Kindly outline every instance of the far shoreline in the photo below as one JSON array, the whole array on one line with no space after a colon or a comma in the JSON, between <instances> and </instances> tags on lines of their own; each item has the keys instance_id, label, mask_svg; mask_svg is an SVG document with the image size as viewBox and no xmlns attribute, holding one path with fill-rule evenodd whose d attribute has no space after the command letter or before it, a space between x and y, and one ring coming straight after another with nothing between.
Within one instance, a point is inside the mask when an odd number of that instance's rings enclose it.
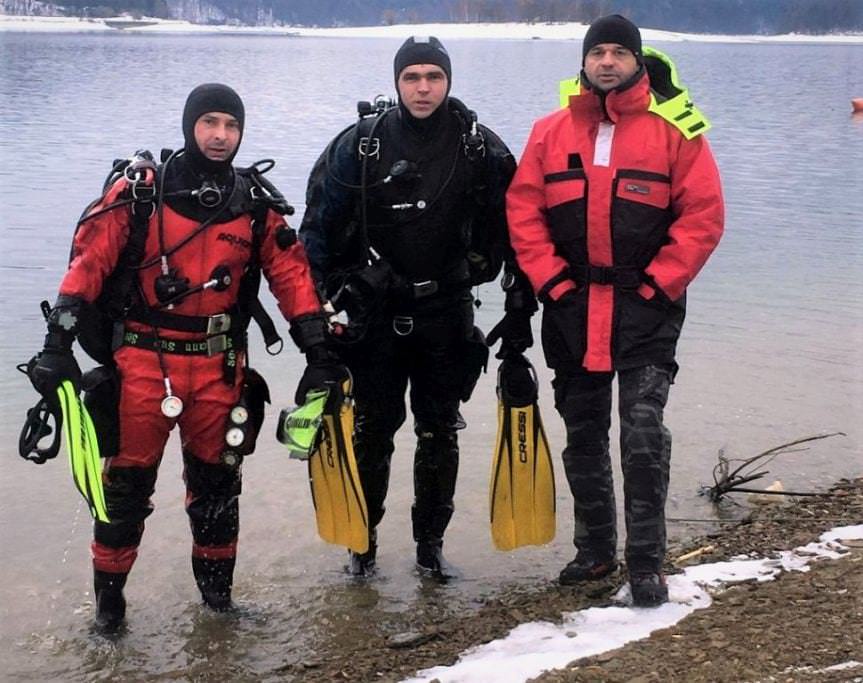
<instances>
[{"instance_id":1,"label":"far shoreline","mask_svg":"<svg viewBox=\"0 0 863 683\"><path fill-rule=\"evenodd\" d=\"M70 17L38 17L0 14L0 32L77 33L83 32L185 34L229 35L253 35L299 37L364 38L402 39L408 35L435 35L444 40L473 39L512 40L582 40L588 25L574 22L554 23L437 23L325 28L298 26L250 26L193 24L185 21L142 17L138 20L129 19L132 24L121 29L107 26L102 19L82 19ZM863 44L863 33L825 34L740 35L682 33L642 27L642 35L648 42L763 43Z\"/></svg>"}]
</instances>

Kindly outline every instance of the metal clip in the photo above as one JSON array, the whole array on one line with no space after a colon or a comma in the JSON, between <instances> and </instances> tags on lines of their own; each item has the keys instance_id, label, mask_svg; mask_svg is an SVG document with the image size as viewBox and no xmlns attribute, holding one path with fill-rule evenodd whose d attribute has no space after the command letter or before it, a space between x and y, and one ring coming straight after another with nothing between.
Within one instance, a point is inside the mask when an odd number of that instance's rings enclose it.
<instances>
[{"instance_id":1,"label":"metal clip","mask_svg":"<svg viewBox=\"0 0 863 683\"><path fill-rule=\"evenodd\" d=\"M230 330L231 326L231 316L227 313L220 314L209 316L207 326L206 335L216 335L224 333Z\"/></svg>"},{"instance_id":2,"label":"metal clip","mask_svg":"<svg viewBox=\"0 0 863 683\"><path fill-rule=\"evenodd\" d=\"M414 319L410 316L394 316L392 326L394 331L397 335L402 337L410 335L412 333L414 326Z\"/></svg>"},{"instance_id":3,"label":"metal clip","mask_svg":"<svg viewBox=\"0 0 863 683\"><path fill-rule=\"evenodd\" d=\"M207 355L212 356L224 352L228 347L228 337L224 334L206 338L207 350Z\"/></svg>"}]
</instances>

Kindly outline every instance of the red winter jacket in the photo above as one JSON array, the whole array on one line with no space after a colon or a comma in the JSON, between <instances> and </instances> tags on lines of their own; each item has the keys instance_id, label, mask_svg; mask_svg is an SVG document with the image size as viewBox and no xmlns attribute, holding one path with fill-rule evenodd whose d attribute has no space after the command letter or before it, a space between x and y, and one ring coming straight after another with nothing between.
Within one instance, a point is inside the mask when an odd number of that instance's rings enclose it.
<instances>
[{"instance_id":1,"label":"red winter jacket","mask_svg":"<svg viewBox=\"0 0 863 683\"><path fill-rule=\"evenodd\" d=\"M590 371L605 371L673 361L685 310L685 291L716 246L723 231L724 212L719 174L706 139L701 135L688 141L678 129L649 110L650 82L646 72L629 89L607 93L604 104L597 92L584 88L570 99L568 107L536 121L507 195L508 223L519 265L546 306L543 322L543 344L550 367L583 367ZM555 303L567 290L577 290L561 303Z\"/></svg>"}]
</instances>

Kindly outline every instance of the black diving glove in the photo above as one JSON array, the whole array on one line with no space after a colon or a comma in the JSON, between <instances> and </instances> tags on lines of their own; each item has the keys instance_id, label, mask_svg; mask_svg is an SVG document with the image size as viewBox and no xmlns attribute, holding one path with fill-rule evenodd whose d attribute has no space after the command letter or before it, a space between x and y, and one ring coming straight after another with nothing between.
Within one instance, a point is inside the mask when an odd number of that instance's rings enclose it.
<instances>
[{"instance_id":1,"label":"black diving glove","mask_svg":"<svg viewBox=\"0 0 863 683\"><path fill-rule=\"evenodd\" d=\"M330 385L335 384L340 387L344 381L350 378L349 371L338 359L333 353L322 346L312 346L306 352L308 364L299 382L294 399L297 406L305 403L307 394L311 391L328 389Z\"/></svg>"},{"instance_id":2,"label":"black diving glove","mask_svg":"<svg viewBox=\"0 0 863 683\"><path fill-rule=\"evenodd\" d=\"M47 321L48 333L45 339L43 350L33 358L28 366L28 375L35 390L50 402L55 399L56 390L62 381L71 380L77 392L80 388L81 372L72 352L72 345L77 334L81 300L76 297L60 295L54 307L49 313Z\"/></svg>"},{"instance_id":3,"label":"black diving glove","mask_svg":"<svg viewBox=\"0 0 863 683\"><path fill-rule=\"evenodd\" d=\"M521 310L512 310L506 312L504 316L487 335L486 340L489 347L493 346L498 340L502 340L501 347L495 357L504 359L511 355L520 354L533 345L534 341L531 326L533 311Z\"/></svg>"},{"instance_id":4,"label":"black diving glove","mask_svg":"<svg viewBox=\"0 0 863 683\"><path fill-rule=\"evenodd\" d=\"M40 394L50 402L55 399L56 389L64 380L70 380L77 391L80 389L81 373L79 366L70 350L46 348L34 358L34 362L28 374L32 384L36 390Z\"/></svg>"}]
</instances>

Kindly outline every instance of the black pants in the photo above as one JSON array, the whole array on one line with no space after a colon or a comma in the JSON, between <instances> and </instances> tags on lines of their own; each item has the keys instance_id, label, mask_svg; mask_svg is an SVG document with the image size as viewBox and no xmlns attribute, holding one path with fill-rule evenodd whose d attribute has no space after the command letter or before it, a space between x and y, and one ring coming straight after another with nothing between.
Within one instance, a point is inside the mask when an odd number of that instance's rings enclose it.
<instances>
[{"instance_id":1,"label":"black pants","mask_svg":"<svg viewBox=\"0 0 863 683\"><path fill-rule=\"evenodd\" d=\"M410 407L415 419L414 428L417 438L414 466L414 503L412 509L413 535L417 542L440 543L453 512L453 503L459 456L456 430L463 426L458 409L464 374L463 359L467 333L471 328L461 313L436 314L413 317L411 323L400 321L398 334L389 320L370 329L363 343L346 354L347 363L353 375L356 406L354 442L360 476L368 507L370 527L374 528L382 519L388 486L395 434L406 418L405 393L410 384Z\"/></svg>"},{"instance_id":2,"label":"black pants","mask_svg":"<svg viewBox=\"0 0 863 683\"><path fill-rule=\"evenodd\" d=\"M620 445L624 483L626 538L625 558L630 572L659 572L667 549L664 511L668 487L671 444L671 435L663 423L663 412L676 368L676 364L647 366L620 371L618 375L619 393ZM575 521L574 544L579 551L586 550L602 560L613 558L616 550L616 509L609 448L613 373L596 373L558 370L553 382L556 407L565 422L567 437L563 458L566 475L574 500Z\"/></svg>"}]
</instances>

